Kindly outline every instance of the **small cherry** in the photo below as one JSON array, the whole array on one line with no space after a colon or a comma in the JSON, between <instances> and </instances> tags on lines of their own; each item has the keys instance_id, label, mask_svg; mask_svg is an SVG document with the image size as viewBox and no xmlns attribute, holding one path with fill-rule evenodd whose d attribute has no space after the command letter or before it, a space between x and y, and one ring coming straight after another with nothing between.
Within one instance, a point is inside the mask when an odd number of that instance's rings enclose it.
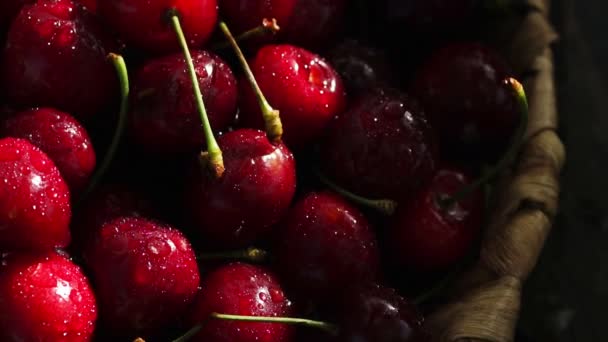
<instances>
[{"instance_id":1,"label":"small cherry","mask_svg":"<svg viewBox=\"0 0 608 342\"><path fill-rule=\"evenodd\" d=\"M0 266L0 302L3 308L0 313L0 340L5 341L47 341L80 342L92 341L97 317L97 308L95 296L88 280L80 268L64 256L52 251L28 254L12 253L2 255L2 262Z\"/></svg>"},{"instance_id":2,"label":"small cherry","mask_svg":"<svg viewBox=\"0 0 608 342\"><path fill-rule=\"evenodd\" d=\"M279 272L288 287L298 298L309 299L316 302L328 299L340 292L344 287L377 278L379 271L379 251L374 232L367 220L359 211L336 194L325 192L308 194L294 205L278 230L278 234L275 258Z\"/></svg>"},{"instance_id":3,"label":"small cherry","mask_svg":"<svg viewBox=\"0 0 608 342\"><path fill-rule=\"evenodd\" d=\"M507 65L497 53L489 48L477 43L454 43L439 49L424 63L411 85L411 91L421 102L433 123L438 129L449 154L460 156L466 154L488 158L502 154L517 127L518 113L518 104L509 87L502 81L510 76Z\"/></svg>"},{"instance_id":4,"label":"small cherry","mask_svg":"<svg viewBox=\"0 0 608 342\"><path fill-rule=\"evenodd\" d=\"M4 180L0 184L0 249L7 251L23 249L38 250L49 250L56 247L66 247L70 241L69 225L71 216L70 194L68 188L56 166L46 154L26 140L14 138L2 138L0 142L0 179Z\"/></svg>"},{"instance_id":5,"label":"small cherry","mask_svg":"<svg viewBox=\"0 0 608 342\"><path fill-rule=\"evenodd\" d=\"M323 170L328 177L350 191L367 197L398 199L422 184L432 176L436 166L438 144L424 112L414 99L398 91L387 88L380 88L361 97L345 112L337 117L329 131L326 140L321 149Z\"/></svg>"},{"instance_id":6,"label":"small cherry","mask_svg":"<svg viewBox=\"0 0 608 342\"><path fill-rule=\"evenodd\" d=\"M112 102L116 93L116 78L111 66L106 60L106 56L114 44L93 16L80 5L69 0L48 0L25 6L12 23L3 54L2 71L3 86L8 100L17 108L52 107L70 113L81 121L89 118Z\"/></svg>"},{"instance_id":7,"label":"small cherry","mask_svg":"<svg viewBox=\"0 0 608 342\"><path fill-rule=\"evenodd\" d=\"M137 73L133 82L130 110L130 120L132 134L137 142L151 152L172 153L188 152L199 150L206 142L195 100L192 95L193 89L186 62L180 53L147 61ZM208 52L200 50L191 52L198 80L205 102L211 126L216 130L223 131L234 121L237 109L237 87L236 80L229 66L217 56Z\"/></svg>"},{"instance_id":8,"label":"small cherry","mask_svg":"<svg viewBox=\"0 0 608 342\"><path fill-rule=\"evenodd\" d=\"M197 294L200 281L198 268L195 255L188 241L181 232L165 224L137 217L122 217L107 223L98 231L85 252L85 259L91 273L100 308L100 322L117 337L133 337L141 335L151 337L161 333L179 317L184 314Z\"/></svg>"},{"instance_id":9,"label":"small cherry","mask_svg":"<svg viewBox=\"0 0 608 342\"><path fill-rule=\"evenodd\" d=\"M18 113L2 123L0 128L4 136L26 139L46 153L54 162L70 189L72 196L84 189L95 168L96 162L96 155L91 140L87 131L77 120L67 113L51 108L38 108Z\"/></svg>"},{"instance_id":10,"label":"small cherry","mask_svg":"<svg viewBox=\"0 0 608 342\"><path fill-rule=\"evenodd\" d=\"M211 35L217 22L217 0L158 0L154 1L144 0L104 0L98 2L98 12L108 25L124 38L127 43L149 52L161 54L179 51L180 44L171 25L167 23L167 18L177 16L180 23L180 30L183 28L188 45L197 47L203 45Z\"/></svg>"}]
</instances>

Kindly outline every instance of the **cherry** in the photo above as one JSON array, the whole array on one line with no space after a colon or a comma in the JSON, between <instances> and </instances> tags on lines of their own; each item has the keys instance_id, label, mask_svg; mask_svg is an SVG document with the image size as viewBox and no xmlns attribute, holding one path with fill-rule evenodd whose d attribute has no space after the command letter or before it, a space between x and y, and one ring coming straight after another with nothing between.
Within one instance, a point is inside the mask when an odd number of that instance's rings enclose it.
<instances>
[{"instance_id":1,"label":"cherry","mask_svg":"<svg viewBox=\"0 0 608 342\"><path fill-rule=\"evenodd\" d=\"M92 279L100 305L100 321L116 336L152 335L163 332L179 315L183 314L194 299L199 287L199 272L195 255L188 241L181 232L165 224L137 217L121 217L103 225L85 252L85 259L92 273Z\"/></svg>"},{"instance_id":2,"label":"cherry","mask_svg":"<svg viewBox=\"0 0 608 342\"><path fill-rule=\"evenodd\" d=\"M228 321L209 318L213 313L230 314L252 316L266 316L275 317L291 315L293 309L278 280L270 271L260 267L237 262L226 265L215 270L204 278L202 282L202 290L199 294L194 305L194 309L189 319L193 325L201 324L201 331L190 341L221 342L246 342L251 341L286 342L291 340L294 328L286 324Z\"/></svg>"},{"instance_id":3,"label":"cherry","mask_svg":"<svg viewBox=\"0 0 608 342\"><path fill-rule=\"evenodd\" d=\"M80 268L64 256L54 252L3 255L0 267L0 299L3 309L0 313L0 339L4 341L53 341L76 342L91 341L97 318L97 308L94 294L87 279Z\"/></svg>"},{"instance_id":4,"label":"cherry","mask_svg":"<svg viewBox=\"0 0 608 342\"><path fill-rule=\"evenodd\" d=\"M310 193L295 204L288 214L279 230L275 257L278 269L286 284L299 297L315 300L322 300L338 293L346 286L377 277L379 266L379 250L372 227L360 212L340 197L332 193L322 192L320 193Z\"/></svg>"},{"instance_id":5,"label":"cherry","mask_svg":"<svg viewBox=\"0 0 608 342\"><path fill-rule=\"evenodd\" d=\"M144 50L154 53L166 53L180 50L173 28L167 22L168 11L173 10L178 13L189 46L201 46L208 40L216 25L218 12L216 0L159 0L155 1L143 0L104 0L98 2L98 11L102 18L130 44Z\"/></svg>"},{"instance_id":6,"label":"cherry","mask_svg":"<svg viewBox=\"0 0 608 342\"><path fill-rule=\"evenodd\" d=\"M3 83L7 98L18 108L42 106L52 107L69 113L81 120L87 119L111 103L116 93L116 78L111 65L106 60L106 56L113 44L98 24L95 18L80 5L68 0L49 0L26 6L14 20L8 35L2 67Z\"/></svg>"},{"instance_id":7,"label":"cherry","mask_svg":"<svg viewBox=\"0 0 608 342\"><path fill-rule=\"evenodd\" d=\"M67 186L55 165L46 154L26 140L14 138L2 138L0 142L0 179L4 180L0 184L0 249L4 250L27 249L41 250L67 246L70 241L69 223L71 215L70 194Z\"/></svg>"},{"instance_id":8,"label":"cherry","mask_svg":"<svg viewBox=\"0 0 608 342\"><path fill-rule=\"evenodd\" d=\"M131 129L136 140L148 149L157 152L186 152L199 149L205 144L205 138L195 100L192 95L192 85L184 58L180 53L148 61L139 71L135 77L131 99L130 114ZM211 126L216 130L225 130L235 119L237 103L237 86L235 78L229 66L218 57L205 51L192 51L192 57L207 109Z\"/></svg>"},{"instance_id":9,"label":"cherry","mask_svg":"<svg viewBox=\"0 0 608 342\"><path fill-rule=\"evenodd\" d=\"M341 79L335 70L321 57L305 49L290 45L267 45L260 49L251 62L251 68L261 90L267 98L270 104L280 111L284 129L284 139L287 145L294 149L299 149L306 146L320 136L331 121L334 116L342 112L345 107L346 97ZM264 124L258 100L254 92L246 82L240 82L242 98L240 118L244 126L248 127L263 128Z\"/></svg>"},{"instance_id":10,"label":"cherry","mask_svg":"<svg viewBox=\"0 0 608 342\"><path fill-rule=\"evenodd\" d=\"M227 248L245 247L269 232L272 226L280 220L290 205L296 189L295 159L291 153L283 143L271 143L264 132L250 129L240 129L224 134L218 138L218 143L223 153L225 172L220 178L210 177L197 166L187 182L185 206L200 232L215 246Z\"/></svg>"},{"instance_id":11,"label":"cherry","mask_svg":"<svg viewBox=\"0 0 608 342\"><path fill-rule=\"evenodd\" d=\"M408 30L412 31L417 34L434 35L451 33L456 30L462 29L472 17L474 12L476 0L388 0L386 6L386 12L388 16L388 21L399 25Z\"/></svg>"},{"instance_id":12,"label":"cherry","mask_svg":"<svg viewBox=\"0 0 608 342\"><path fill-rule=\"evenodd\" d=\"M503 59L488 47L475 43L455 43L444 47L435 52L419 71L411 86L411 91L421 102L434 124L439 130L445 146L449 147L450 154L460 156L467 154L485 157L499 155L507 145L516 128L518 120L518 104L509 86L504 83L510 72Z\"/></svg>"},{"instance_id":13,"label":"cherry","mask_svg":"<svg viewBox=\"0 0 608 342\"><path fill-rule=\"evenodd\" d=\"M425 113L413 99L393 89L384 88L369 93L361 97L344 113L336 119L328 133L327 139L321 150L323 167L324 172L337 183L349 190L361 195L380 198L399 199L431 177L435 168L437 156L437 144L434 131L429 126Z\"/></svg>"},{"instance_id":14,"label":"cherry","mask_svg":"<svg viewBox=\"0 0 608 342\"><path fill-rule=\"evenodd\" d=\"M59 170L63 178L70 188L72 195L84 189L95 168L96 162L96 155L90 138L86 130L78 121L68 114L52 108L38 108L19 113L3 122L1 127L2 135L26 139L46 153L53 161Z\"/></svg>"}]
</instances>

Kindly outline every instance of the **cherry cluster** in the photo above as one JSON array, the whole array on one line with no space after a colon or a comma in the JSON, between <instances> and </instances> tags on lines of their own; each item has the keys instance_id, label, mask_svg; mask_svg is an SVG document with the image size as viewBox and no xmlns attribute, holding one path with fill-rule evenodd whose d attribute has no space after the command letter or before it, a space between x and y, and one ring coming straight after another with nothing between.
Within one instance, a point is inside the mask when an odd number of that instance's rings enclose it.
<instances>
[{"instance_id":1,"label":"cherry cluster","mask_svg":"<svg viewBox=\"0 0 608 342\"><path fill-rule=\"evenodd\" d=\"M368 341L381 342L430 341L433 332L425 325L420 305L436 282L475 254L486 212L485 186L514 158L526 127L527 107L524 92L499 54L490 46L474 39L454 41L454 31L463 32L480 10L477 0L338 1L334 0L4 0L0 1L0 40L3 44L0 73L0 341L202 341L211 342ZM394 30L433 41L432 48L404 52L402 46L415 50L415 45L379 38Z\"/></svg>"}]
</instances>

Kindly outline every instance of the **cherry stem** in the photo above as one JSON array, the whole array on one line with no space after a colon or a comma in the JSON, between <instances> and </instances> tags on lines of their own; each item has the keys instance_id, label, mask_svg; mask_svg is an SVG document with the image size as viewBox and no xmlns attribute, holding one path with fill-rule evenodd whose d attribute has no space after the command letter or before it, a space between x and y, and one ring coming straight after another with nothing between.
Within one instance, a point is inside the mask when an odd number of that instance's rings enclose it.
<instances>
[{"instance_id":1,"label":"cherry stem","mask_svg":"<svg viewBox=\"0 0 608 342\"><path fill-rule=\"evenodd\" d=\"M338 335L338 327L330 323L301 318L279 317L248 316L215 313L211 313L211 317L216 319L234 321L269 323L280 323L307 327L322 330L332 335Z\"/></svg>"},{"instance_id":2,"label":"cherry stem","mask_svg":"<svg viewBox=\"0 0 608 342\"><path fill-rule=\"evenodd\" d=\"M353 193L349 191L344 189L333 182L323 175L319 170L315 170L318 177L321 181L323 183L330 188L341 195L360 205L366 206L376 210L387 216L392 216L395 212L399 204L395 201L387 199L369 199Z\"/></svg>"},{"instance_id":3,"label":"cherry stem","mask_svg":"<svg viewBox=\"0 0 608 342\"><path fill-rule=\"evenodd\" d=\"M213 133L204 102L198 79L191 54L184 34L180 22L178 12L174 9L170 9L168 13L172 25L185 58L193 87L194 95L196 102L196 106L200 116L204 132L207 148L207 152L202 155L208 159L215 176L221 177L225 169L224 166L222 153Z\"/></svg>"},{"instance_id":4,"label":"cherry stem","mask_svg":"<svg viewBox=\"0 0 608 342\"><path fill-rule=\"evenodd\" d=\"M87 197L95 188L107 172L113 160L126 128L130 89L128 72L126 64L122 56L111 52L106 58L112 63L116 70L120 85L121 102L118 121L110 146L101 164L92 177L87 187L81 196L81 200Z\"/></svg>"},{"instance_id":5,"label":"cherry stem","mask_svg":"<svg viewBox=\"0 0 608 342\"><path fill-rule=\"evenodd\" d=\"M511 87L520 105L519 126L512 139L511 146L500 160L481 177L474 182L465 186L460 189L452 196L439 199L439 202L443 209L447 209L468 196L496 178L517 156L523 144L528 124L529 114L528 101L522 84L514 78L507 78L504 82Z\"/></svg>"},{"instance_id":6,"label":"cherry stem","mask_svg":"<svg viewBox=\"0 0 608 342\"><path fill-rule=\"evenodd\" d=\"M280 27L278 24L276 19L272 18L273 19L264 18L261 25L255 27L235 37L235 40L240 43L248 40L254 38L263 36L269 34L276 35L280 31ZM229 42L223 42L216 45L211 49L218 50L226 48L231 46Z\"/></svg>"},{"instance_id":7,"label":"cherry stem","mask_svg":"<svg viewBox=\"0 0 608 342\"><path fill-rule=\"evenodd\" d=\"M241 250L221 253L213 253L200 255L198 258L200 260L207 261L222 260L229 259L242 260L251 262L256 263L262 263L268 260L268 252L264 250L252 247L245 250Z\"/></svg>"},{"instance_id":8,"label":"cherry stem","mask_svg":"<svg viewBox=\"0 0 608 342\"><path fill-rule=\"evenodd\" d=\"M253 89L258 101L265 122L266 132L270 141L274 142L278 142L281 140L283 133L283 128L280 118L279 111L274 109L268 102L258 84L248 63L236 41L225 22L221 21L219 25L222 31L228 40L239 60L244 70L246 77Z\"/></svg>"}]
</instances>

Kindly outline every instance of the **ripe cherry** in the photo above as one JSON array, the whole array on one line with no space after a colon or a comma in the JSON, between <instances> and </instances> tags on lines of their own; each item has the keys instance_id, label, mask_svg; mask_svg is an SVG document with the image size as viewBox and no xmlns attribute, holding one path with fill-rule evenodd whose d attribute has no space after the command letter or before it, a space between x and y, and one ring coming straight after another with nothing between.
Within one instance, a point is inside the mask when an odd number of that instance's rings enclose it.
<instances>
[{"instance_id":1,"label":"ripe cherry","mask_svg":"<svg viewBox=\"0 0 608 342\"><path fill-rule=\"evenodd\" d=\"M111 103L117 93L116 88L116 77L111 65L105 58L114 45L93 16L80 5L69 0L49 0L26 6L14 20L8 35L2 66L3 84L8 100L19 108L30 108L40 106L52 107L69 113L81 120L87 119Z\"/></svg>"},{"instance_id":2,"label":"ripe cherry","mask_svg":"<svg viewBox=\"0 0 608 342\"><path fill-rule=\"evenodd\" d=\"M152 337L160 333L184 313L195 297L199 286L199 272L195 255L188 241L181 232L165 224L136 217L121 217L103 225L85 252L85 258L92 275L92 279L100 305L100 323L116 337L131 337L135 336Z\"/></svg>"},{"instance_id":3,"label":"ripe cherry","mask_svg":"<svg viewBox=\"0 0 608 342\"><path fill-rule=\"evenodd\" d=\"M64 256L54 252L28 254L3 254L0 269L0 302L3 308L0 313L0 340L5 341L49 341L82 342L91 341L97 318L97 309L95 297L89 282L80 268Z\"/></svg>"},{"instance_id":4,"label":"ripe cherry","mask_svg":"<svg viewBox=\"0 0 608 342\"><path fill-rule=\"evenodd\" d=\"M136 74L131 95L130 116L132 134L141 145L154 152L191 152L201 148L206 142L195 100L192 95L192 84L183 55L175 54L148 61ZM229 66L214 54L199 50L191 53L211 125L217 131L223 131L234 121L237 108L237 87L236 80Z\"/></svg>"},{"instance_id":5,"label":"ripe cherry","mask_svg":"<svg viewBox=\"0 0 608 342\"><path fill-rule=\"evenodd\" d=\"M68 114L51 108L38 108L18 113L4 121L0 128L4 136L26 139L46 153L53 161L59 170L63 178L70 188L72 196L84 189L95 168L96 162L96 155L91 140L87 131L78 121Z\"/></svg>"}]
</instances>

